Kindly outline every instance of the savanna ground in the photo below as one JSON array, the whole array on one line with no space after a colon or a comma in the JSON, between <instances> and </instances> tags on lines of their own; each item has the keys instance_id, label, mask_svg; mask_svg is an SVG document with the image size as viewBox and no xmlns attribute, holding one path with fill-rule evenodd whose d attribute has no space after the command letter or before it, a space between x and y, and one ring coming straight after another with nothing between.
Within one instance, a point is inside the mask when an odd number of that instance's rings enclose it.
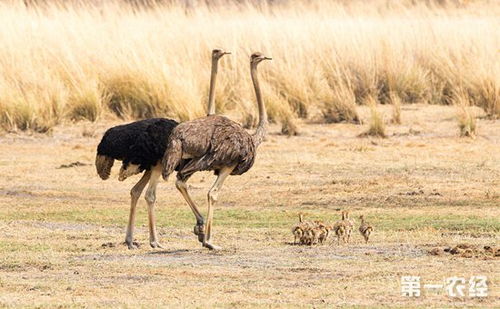
<instances>
[{"instance_id":1,"label":"savanna ground","mask_svg":"<svg viewBox=\"0 0 500 309\"><path fill-rule=\"evenodd\" d=\"M457 306L499 307L499 258L466 258L449 255L435 256L428 254L429 249L463 243L498 246L500 233L499 185L500 181L500 122L482 117L478 118L478 136L474 139L458 137L455 107L416 104L402 106L402 125L388 125L386 139L356 137L366 129L365 125L308 123L301 126L301 136L287 137L279 134L279 125L272 126L267 141L260 147L256 164L247 174L227 179L215 211L215 243L224 247L222 251L212 252L202 248L192 233L194 217L171 180L158 186L157 221L164 249L152 250L148 245L145 200L140 199L136 238L142 247L130 251L123 244L129 208L129 191L138 176L121 183L117 179L117 166L110 180L100 181L93 164L97 142L106 128L119 122L80 123L76 125L55 127L51 135L9 133L0 138L0 306L73 306L77 307L144 306L240 307L265 305L330 307L336 305L398 306L402 307ZM351 244L339 246L332 244L310 247L291 245L292 235L290 229L302 211L308 219L337 220L342 209L349 209L354 218L363 213L375 228L370 244L364 244L356 230ZM431 293L412 299L400 295L400 277L406 275L422 276L422 283L442 283L445 278L455 276L468 278L473 275L488 276L489 295L486 299L450 298L444 293ZM213 175L200 173L190 180L190 190L202 209L206 209L206 193L213 180ZM358 111L364 121L368 120L369 110L362 106ZM58 167L77 161L88 165L65 168ZM391 111L389 106L381 106L387 118Z\"/></svg>"}]
</instances>

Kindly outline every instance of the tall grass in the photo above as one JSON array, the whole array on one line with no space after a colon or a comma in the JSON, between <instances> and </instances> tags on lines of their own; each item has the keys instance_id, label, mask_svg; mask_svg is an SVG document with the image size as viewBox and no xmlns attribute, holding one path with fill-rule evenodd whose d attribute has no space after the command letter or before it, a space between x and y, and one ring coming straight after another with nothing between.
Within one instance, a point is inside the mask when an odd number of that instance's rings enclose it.
<instances>
[{"instance_id":1,"label":"tall grass","mask_svg":"<svg viewBox=\"0 0 500 309\"><path fill-rule=\"evenodd\" d=\"M457 111L456 114L457 121L460 134L461 137L469 137L473 138L476 136L477 130L476 116L470 105L470 104L467 100L467 96L462 93L455 93L455 103Z\"/></svg>"},{"instance_id":2,"label":"tall grass","mask_svg":"<svg viewBox=\"0 0 500 309\"><path fill-rule=\"evenodd\" d=\"M390 103L392 104L393 108L392 113L392 117L391 122L394 124L401 124L401 101L399 97L393 93L390 93L389 95Z\"/></svg>"},{"instance_id":3,"label":"tall grass","mask_svg":"<svg viewBox=\"0 0 500 309\"><path fill-rule=\"evenodd\" d=\"M354 107L372 96L382 103L390 103L391 92L404 103L425 102L436 104L455 104L453 94L459 89L473 105L481 106L491 117L500 117L500 37L499 4L493 1L454 2L450 1L406 1L375 0L371 1L281 1L274 5L261 1L258 5L242 2L235 4L219 2L210 6L199 4L188 11L182 4L172 3L141 8L116 1L95 1L88 4L56 4L24 6L22 1L0 1L0 126L7 130L26 129L45 131L63 121L93 120L111 117L130 119L158 116L187 120L204 115L210 67L210 49L220 46L234 53L222 59L217 92L217 109L250 126L254 122L256 111L249 73L248 56L253 51L259 50L273 57L274 61L261 66L261 77L270 120L291 124L296 117L309 118L318 115L328 121L359 121Z\"/></svg>"},{"instance_id":4,"label":"tall grass","mask_svg":"<svg viewBox=\"0 0 500 309\"><path fill-rule=\"evenodd\" d=\"M370 109L370 114L369 125L368 130L359 135L361 137L365 137L370 136L383 138L387 137L385 130L386 126L385 124L383 115L377 110L377 101L372 97L368 97L365 103Z\"/></svg>"}]
</instances>

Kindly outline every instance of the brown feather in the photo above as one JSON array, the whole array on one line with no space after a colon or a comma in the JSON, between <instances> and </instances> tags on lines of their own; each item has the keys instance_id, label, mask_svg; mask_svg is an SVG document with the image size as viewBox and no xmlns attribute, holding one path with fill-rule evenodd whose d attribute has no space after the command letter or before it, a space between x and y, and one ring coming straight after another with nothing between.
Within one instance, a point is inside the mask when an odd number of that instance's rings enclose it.
<instances>
[{"instance_id":1,"label":"brown feather","mask_svg":"<svg viewBox=\"0 0 500 309\"><path fill-rule=\"evenodd\" d=\"M109 178L111 170L112 167L114 163L114 159L108 156L102 155L97 155L96 157L95 164L97 172L101 179L105 180Z\"/></svg>"},{"instance_id":2,"label":"brown feather","mask_svg":"<svg viewBox=\"0 0 500 309\"><path fill-rule=\"evenodd\" d=\"M203 118L183 123L176 127L170 136L169 145L165 154L163 162L164 172L164 178L168 177L178 166L181 166L177 177L182 178L188 177L198 171L212 170L217 171L224 167L235 166L231 174L234 175L241 175L251 168L255 159L255 147L251 135L247 132L237 123L225 117L216 115L213 115ZM183 164L179 161L179 157L185 160ZM180 156L178 152L180 147L182 147Z\"/></svg>"},{"instance_id":3,"label":"brown feather","mask_svg":"<svg viewBox=\"0 0 500 309\"><path fill-rule=\"evenodd\" d=\"M166 181L170 175L180 163L182 159L182 145L180 141L176 139L170 140L165 153L162 160L163 171L162 172L162 176Z\"/></svg>"}]
</instances>

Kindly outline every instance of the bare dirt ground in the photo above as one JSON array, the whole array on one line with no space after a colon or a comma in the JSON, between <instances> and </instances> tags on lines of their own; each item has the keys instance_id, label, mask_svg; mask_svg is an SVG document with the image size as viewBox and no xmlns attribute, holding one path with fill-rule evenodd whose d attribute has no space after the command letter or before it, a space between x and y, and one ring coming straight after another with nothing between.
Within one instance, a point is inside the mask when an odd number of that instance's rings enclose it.
<instances>
[{"instance_id":1,"label":"bare dirt ground","mask_svg":"<svg viewBox=\"0 0 500 309\"><path fill-rule=\"evenodd\" d=\"M480 246L500 246L500 121L478 119L479 134L475 139L459 138L453 107L409 105L402 107L403 125L387 127L388 139L358 138L366 126L343 124L302 124L300 137L288 137L278 135L279 127L272 127L267 142L260 147L256 164L247 174L228 178L215 209L214 243L224 247L223 251L213 252L202 249L193 233L194 217L171 181L160 185L158 192L157 221L164 249L149 249L145 201L140 200L136 236L141 248L130 251L123 244L129 208L129 191L138 176L121 183L117 179L118 163L110 180L100 181L93 166L96 146L105 129L120 122L59 126L51 135L5 134L0 139L0 306L89 307L129 306L250 307L265 305L291 307L301 306L330 307L334 305L356 306L441 307L461 306L500 307L499 257L479 256L468 258L450 254L430 255L429 250L465 243ZM342 209L350 210L354 218L362 214L376 227L370 243L364 244L356 230L351 244L338 246L334 243L311 247L290 245L293 239L290 229L297 221L297 214L303 211L308 219L337 220ZM452 276L468 278L474 275L488 276L489 296L483 299L467 297L451 298L444 291L430 292L422 288L422 297L410 298L401 295L400 278L406 276L421 276L422 284L437 284ZM190 179L190 190L202 209L206 209L206 192L214 179L210 173L201 173ZM365 120L369 112L361 110ZM383 112L390 114L389 106Z\"/></svg>"}]
</instances>

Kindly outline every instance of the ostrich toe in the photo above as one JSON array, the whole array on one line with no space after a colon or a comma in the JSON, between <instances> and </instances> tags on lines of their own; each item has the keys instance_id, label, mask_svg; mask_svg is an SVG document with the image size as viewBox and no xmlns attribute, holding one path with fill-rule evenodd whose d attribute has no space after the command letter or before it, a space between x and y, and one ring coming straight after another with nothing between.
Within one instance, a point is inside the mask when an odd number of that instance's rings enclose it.
<instances>
[{"instance_id":1,"label":"ostrich toe","mask_svg":"<svg viewBox=\"0 0 500 309\"><path fill-rule=\"evenodd\" d=\"M132 241L126 241L125 244L129 247L127 248L132 250L134 249L138 249L140 245L139 244L138 242Z\"/></svg>"},{"instance_id":2,"label":"ostrich toe","mask_svg":"<svg viewBox=\"0 0 500 309\"><path fill-rule=\"evenodd\" d=\"M150 241L150 246L153 248L159 248L163 249L164 247L157 241L152 241L151 243Z\"/></svg>"},{"instance_id":3,"label":"ostrich toe","mask_svg":"<svg viewBox=\"0 0 500 309\"><path fill-rule=\"evenodd\" d=\"M210 250L216 250L214 251L222 250L222 247L211 244L207 242L204 242L203 245L203 247L205 247L209 249Z\"/></svg>"}]
</instances>

